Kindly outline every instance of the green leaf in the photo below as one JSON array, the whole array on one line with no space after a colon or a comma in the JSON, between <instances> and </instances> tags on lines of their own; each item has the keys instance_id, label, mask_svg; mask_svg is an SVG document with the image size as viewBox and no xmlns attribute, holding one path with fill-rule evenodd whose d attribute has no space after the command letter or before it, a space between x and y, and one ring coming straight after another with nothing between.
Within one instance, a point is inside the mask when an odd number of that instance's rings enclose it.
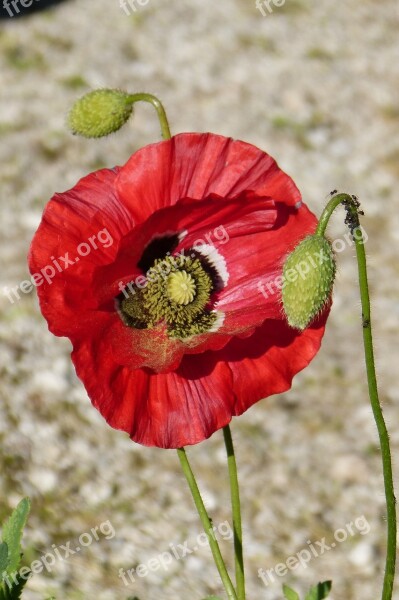
<instances>
[{"instance_id":1,"label":"green leaf","mask_svg":"<svg viewBox=\"0 0 399 600\"><path fill-rule=\"evenodd\" d=\"M286 585L284 583L283 588L284 595L286 599L287 600L300 600L300 598L298 594L292 589Z\"/></svg>"},{"instance_id":2,"label":"green leaf","mask_svg":"<svg viewBox=\"0 0 399 600\"><path fill-rule=\"evenodd\" d=\"M8 580L12 587L10 587L5 581L2 585L2 589L0 591L0 600L20 600L23 589L27 581L25 578L21 578L18 574L14 574L13 578ZM14 578L15 576L16 584Z\"/></svg>"},{"instance_id":3,"label":"green leaf","mask_svg":"<svg viewBox=\"0 0 399 600\"><path fill-rule=\"evenodd\" d=\"M7 574L12 574L17 572L20 564L21 556L21 540L24 528L30 509L30 502L29 498L24 498L18 505L9 518L3 525L2 536L3 541L8 545L8 558L9 562L6 570Z\"/></svg>"},{"instance_id":4,"label":"green leaf","mask_svg":"<svg viewBox=\"0 0 399 600\"><path fill-rule=\"evenodd\" d=\"M310 589L305 599L306 600L323 600L328 597L330 591L332 587L332 581L325 581Z\"/></svg>"},{"instance_id":5,"label":"green leaf","mask_svg":"<svg viewBox=\"0 0 399 600\"><path fill-rule=\"evenodd\" d=\"M3 542L0 545L0 581L4 580L3 579L3 574L6 570L9 563L8 552L8 547L7 543Z\"/></svg>"}]
</instances>

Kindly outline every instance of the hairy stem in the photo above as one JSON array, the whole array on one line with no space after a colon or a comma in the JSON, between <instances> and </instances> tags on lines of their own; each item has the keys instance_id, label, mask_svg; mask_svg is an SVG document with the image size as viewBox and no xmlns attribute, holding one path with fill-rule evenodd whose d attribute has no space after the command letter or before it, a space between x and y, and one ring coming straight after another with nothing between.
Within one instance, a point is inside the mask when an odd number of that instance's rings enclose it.
<instances>
[{"instance_id":1,"label":"hairy stem","mask_svg":"<svg viewBox=\"0 0 399 600\"><path fill-rule=\"evenodd\" d=\"M137 93L129 96L128 100L132 103L142 101L150 103L156 109L161 128L162 137L166 140L171 138L171 134L168 121L165 110L160 100L155 96L151 94L145 93Z\"/></svg>"},{"instance_id":2,"label":"hairy stem","mask_svg":"<svg viewBox=\"0 0 399 600\"><path fill-rule=\"evenodd\" d=\"M236 461L231 431L229 425L223 427L223 432L227 455L230 484L230 488L232 507L234 539L235 561L236 585L237 596L238 600L245 600L245 580L243 556L241 513L239 488Z\"/></svg>"},{"instance_id":3,"label":"hairy stem","mask_svg":"<svg viewBox=\"0 0 399 600\"><path fill-rule=\"evenodd\" d=\"M196 480L190 465L184 447L176 450L177 451L182 468L188 484L203 527L208 539L215 563L217 567L229 600L238 600L234 587L232 583L222 556L220 550L218 543L215 537L211 522L202 499Z\"/></svg>"},{"instance_id":4,"label":"hairy stem","mask_svg":"<svg viewBox=\"0 0 399 600\"><path fill-rule=\"evenodd\" d=\"M391 453L388 433L379 398L376 375L372 335L370 301L367 272L366 254L365 254L363 233L359 223L359 204L356 198L347 194L338 194L332 198L323 212L316 231L316 235L324 235L331 214L339 204L343 204L347 211L347 217L345 222L349 225L355 244L358 267L358 273L362 312L363 336L366 369L370 402L377 428L380 442L384 481L387 515L387 547L385 571L381 600L391 600L392 598L396 559L397 520L396 511L396 502L394 490Z\"/></svg>"}]
</instances>

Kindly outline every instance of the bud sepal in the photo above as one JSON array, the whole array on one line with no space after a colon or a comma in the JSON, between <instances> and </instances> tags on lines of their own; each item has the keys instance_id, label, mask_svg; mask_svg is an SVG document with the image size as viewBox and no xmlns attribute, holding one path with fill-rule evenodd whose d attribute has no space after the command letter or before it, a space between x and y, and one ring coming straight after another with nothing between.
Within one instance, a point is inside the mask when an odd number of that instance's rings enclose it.
<instances>
[{"instance_id":1,"label":"bud sepal","mask_svg":"<svg viewBox=\"0 0 399 600\"><path fill-rule=\"evenodd\" d=\"M282 304L285 315L290 326L302 331L312 323L330 300L336 271L336 264L333 250L330 242L323 236L315 234L303 239L290 254L286 257L283 268Z\"/></svg>"},{"instance_id":2,"label":"bud sepal","mask_svg":"<svg viewBox=\"0 0 399 600\"><path fill-rule=\"evenodd\" d=\"M86 94L75 102L68 116L68 126L74 134L77 134L87 138L97 138L105 136L117 131L125 124L132 114L134 102L131 95L121 90L115 89L97 89Z\"/></svg>"}]
</instances>

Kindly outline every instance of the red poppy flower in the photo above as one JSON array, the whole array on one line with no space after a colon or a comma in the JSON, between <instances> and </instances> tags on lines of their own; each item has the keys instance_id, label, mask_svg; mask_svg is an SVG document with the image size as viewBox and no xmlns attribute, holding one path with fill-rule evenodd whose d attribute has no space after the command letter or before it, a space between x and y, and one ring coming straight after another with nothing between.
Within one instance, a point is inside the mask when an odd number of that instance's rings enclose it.
<instances>
[{"instance_id":1,"label":"red poppy flower","mask_svg":"<svg viewBox=\"0 0 399 600\"><path fill-rule=\"evenodd\" d=\"M48 204L30 250L29 261L43 313L54 335L70 337L73 347L72 359L93 403L111 426L128 432L133 440L145 445L172 448L200 442L262 398L289 389L293 376L307 365L319 349L327 312L301 333L290 328L281 310L281 277L283 260L301 239L316 229L316 218L301 201L297 188L271 157L254 146L217 135L189 133L148 146L135 153L123 167L101 170L82 178L72 190L54 196Z\"/></svg>"}]
</instances>

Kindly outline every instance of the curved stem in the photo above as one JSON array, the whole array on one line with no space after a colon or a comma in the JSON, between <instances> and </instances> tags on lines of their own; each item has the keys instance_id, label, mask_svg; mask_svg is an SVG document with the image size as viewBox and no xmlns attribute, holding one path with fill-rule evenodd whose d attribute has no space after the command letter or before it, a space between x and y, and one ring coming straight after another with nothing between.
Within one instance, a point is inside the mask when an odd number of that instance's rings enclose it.
<instances>
[{"instance_id":1,"label":"curved stem","mask_svg":"<svg viewBox=\"0 0 399 600\"><path fill-rule=\"evenodd\" d=\"M223 428L223 432L228 462L228 467L230 483L230 489L232 506L234 538L235 560L236 586L238 600L245 600L245 580L243 554L241 513L239 488L236 462L234 449L230 426L228 425Z\"/></svg>"},{"instance_id":2,"label":"curved stem","mask_svg":"<svg viewBox=\"0 0 399 600\"><path fill-rule=\"evenodd\" d=\"M330 218L335 209L341 204L354 204L354 199L349 195L344 193L340 193L332 197L325 208L321 216L315 233L320 236L324 236L326 228L328 224Z\"/></svg>"},{"instance_id":3,"label":"curved stem","mask_svg":"<svg viewBox=\"0 0 399 600\"><path fill-rule=\"evenodd\" d=\"M391 452L388 433L379 399L375 367L371 322L371 314L367 272L366 256L364 246L364 240L358 217L358 203L356 198L347 194L338 194L332 198L323 212L316 231L316 235L324 235L327 224L332 213L339 204L344 204L348 213L346 221L350 227L355 244L358 267L358 273L362 312L364 349L369 395L373 413L377 428L380 442L383 470L387 515L387 551L384 580L381 600L391 600L392 598L396 559L397 520L396 511L396 501L394 493Z\"/></svg>"},{"instance_id":4,"label":"curved stem","mask_svg":"<svg viewBox=\"0 0 399 600\"><path fill-rule=\"evenodd\" d=\"M190 465L184 448L179 448L177 451L182 468L190 489L205 532L207 536L214 559L216 565L226 591L229 600L238 600L234 587L232 583L219 548L211 523L201 496L200 492Z\"/></svg>"},{"instance_id":5,"label":"curved stem","mask_svg":"<svg viewBox=\"0 0 399 600\"><path fill-rule=\"evenodd\" d=\"M129 95L128 100L129 102L134 103L140 101L149 102L156 109L161 128L162 137L166 140L171 138L171 134L168 121L165 110L160 100L155 96L151 94L145 93L137 93L135 94Z\"/></svg>"},{"instance_id":6,"label":"curved stem","mask_svg":"<svg viewBox=\"0 0 399 600\"><path fill-rule=\"evenodd\" d=\"M382 595L382 600L391 600L395 573L397 528L396 517L396 501L394 493L391 452L390 448L389 437L380 402L379 400L375 368L371 325L369 292L368 287L366 258L361 230L357 229L360 234L354 235L358 265L358 272L361 295L363 326L363 335L367 375L370 399L373 412L378 431L381 449L387 512L387 549L385 573Z\"/></svg>"}]
</instances>

